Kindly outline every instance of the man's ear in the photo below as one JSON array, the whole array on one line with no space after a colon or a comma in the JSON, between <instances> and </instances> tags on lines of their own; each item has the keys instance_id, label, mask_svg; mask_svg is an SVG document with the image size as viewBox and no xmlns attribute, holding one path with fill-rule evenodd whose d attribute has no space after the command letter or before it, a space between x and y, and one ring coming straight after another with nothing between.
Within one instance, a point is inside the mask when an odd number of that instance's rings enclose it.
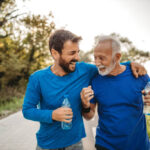
<instances>
[{"instance_id":1,"label":"man's ear","mask_svg":"<svg viewBox=\"0 0 150 150\"><path fill-rule=\"evenodd\" d=\"M60 57L59 52L52 48L51 50L51 54L53 58L56 62L57 59L58 61L59 55Z\"/></svg>"},{"instance_id":2,"label":"man's ear","mask_svg":"<svg viewBox=\"0 0 150 150\"><path fill-rule=\"evenodd\" d=\"M116 53L115 57L116 61L116 62L120 62L121 57L121 53Z\"/></svg>"}]
</instances>

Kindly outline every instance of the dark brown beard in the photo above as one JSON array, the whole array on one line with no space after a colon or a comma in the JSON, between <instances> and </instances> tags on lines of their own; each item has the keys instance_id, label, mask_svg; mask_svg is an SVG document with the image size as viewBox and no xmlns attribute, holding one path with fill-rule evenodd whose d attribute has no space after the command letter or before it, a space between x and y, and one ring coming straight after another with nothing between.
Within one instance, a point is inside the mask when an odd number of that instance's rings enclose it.
<instances>
[{"instance_id":1,"label":"dark brown beard","mask_svg":"<svg viewBox=\"0 0 150 150\"><path fill-rule=\"evenodd\" d=\"M68 63L65 62L63 58L62 60L62 57L60 57L59 64L63 70L67 73L70 73L76 71L74 70L70 70L69 67L70 63L73 62L78 62L78 61L74 59L72 60Z\"/></svg>"}]
</instances>

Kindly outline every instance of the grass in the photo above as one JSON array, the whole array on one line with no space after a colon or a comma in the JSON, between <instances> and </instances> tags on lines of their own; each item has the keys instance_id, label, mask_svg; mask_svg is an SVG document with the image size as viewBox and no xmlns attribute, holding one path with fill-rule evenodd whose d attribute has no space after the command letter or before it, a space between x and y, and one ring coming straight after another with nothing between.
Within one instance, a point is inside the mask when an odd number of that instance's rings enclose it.
<instances>
[{"instance_id":1,"label":"grass","mask_svg":"<svg viewBox=\"0 0 150 150\"><path fill-rule=\"evenodd\" d=\"M13 97L11 101L4 104L1 104L0 107L0 118L2 118L8 116L8 115L13 113L16 112L22 108L23 100L23 98L18 98L14 97L14 99Z\"/></svg>"},{"instance_id":2,"label":"grass","mask_svg":"<svg viewBox=\"0 0 150 150\"><path fill-rule=\"evenodd\" d=\"M150 116L146 115L147 127L147 131L150 139Z\"/></svg>"}]
</instances>

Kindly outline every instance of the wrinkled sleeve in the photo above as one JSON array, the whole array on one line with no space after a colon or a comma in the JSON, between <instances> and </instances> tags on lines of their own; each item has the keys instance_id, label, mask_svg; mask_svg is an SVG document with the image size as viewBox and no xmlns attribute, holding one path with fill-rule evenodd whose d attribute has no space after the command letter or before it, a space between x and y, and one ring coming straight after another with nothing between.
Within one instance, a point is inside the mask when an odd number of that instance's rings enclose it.
<instances>
[{"instance_id":1,"label":"wrinkled sleeve","mask_svg":"<svg viewBox=\"0 0 150 150\"><path fill-rule=\"evenodd\" d=\"M41 100L41 93L40 86L37 76L31 75L29 79L29 80L26 91L24 99L23 107L22 112L23 112L23 116L27 119L35 121L43 122L47 123L51 123L53 122L52 117L52 110L46 110L38 109L37 106Z\"/></svg>"}]
</instances>

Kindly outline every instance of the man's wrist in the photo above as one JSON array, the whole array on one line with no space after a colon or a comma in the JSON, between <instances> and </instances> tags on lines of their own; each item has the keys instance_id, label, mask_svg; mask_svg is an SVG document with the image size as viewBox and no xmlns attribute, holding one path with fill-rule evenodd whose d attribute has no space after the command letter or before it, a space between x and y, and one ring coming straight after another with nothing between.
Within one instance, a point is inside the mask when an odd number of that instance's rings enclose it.
<instances>
[{"instance_id":1,"label":"man's wrist","mask_svg":"<svg viewBox=\"0 0 150 150\"><path fill-rule=\"evenodd\" d=\"M82 106L82 112L85 113L89 113L91 109L90 106L85 108L86 107Z\"/></svg>"}]
</instances>

